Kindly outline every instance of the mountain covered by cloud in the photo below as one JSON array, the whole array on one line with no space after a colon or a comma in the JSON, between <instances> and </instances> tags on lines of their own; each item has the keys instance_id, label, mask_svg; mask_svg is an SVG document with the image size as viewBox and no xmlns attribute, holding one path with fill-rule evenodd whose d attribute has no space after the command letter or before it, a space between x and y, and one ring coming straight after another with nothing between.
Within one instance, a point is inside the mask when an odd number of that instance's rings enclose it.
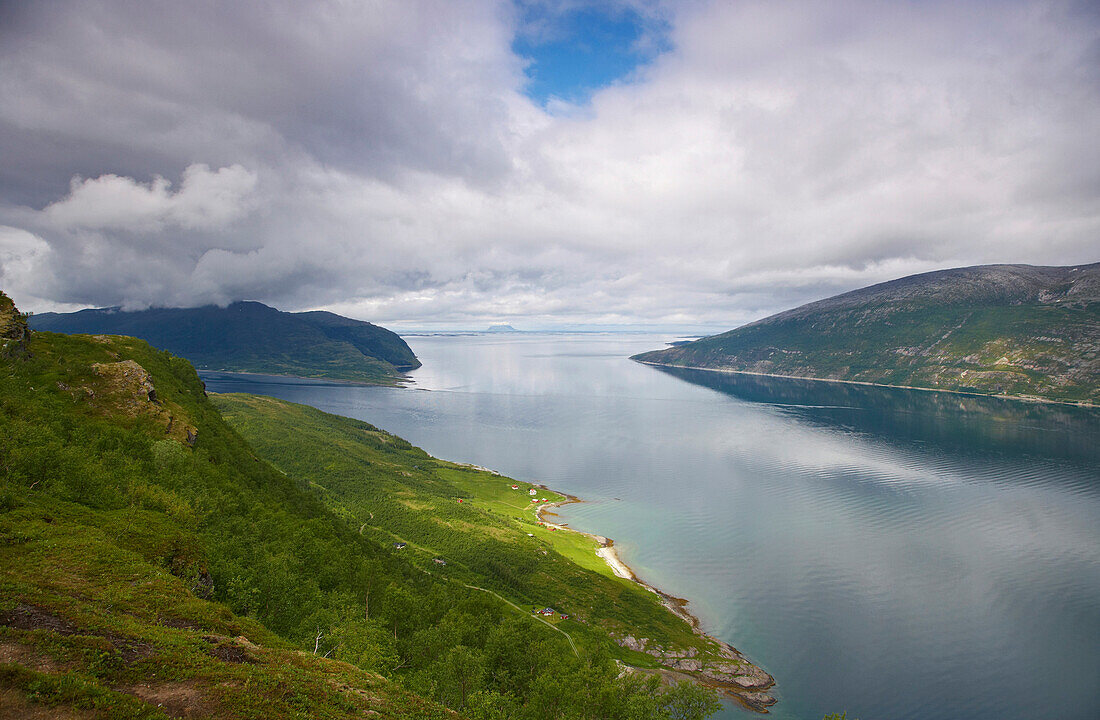
<instances>
[{"instance_id":1,"label":"mountain covered by cloud","mask_svg":"<svg viewBox=\"0 0 1100 720\"><path fill-rule=\"evenodd\" d=\"M1100 13L1088 2L630 2L604 3L398 1L240 4L101 1L2 5L0 22L0 285L28 308L188 306L253 299L292 309L324 308L392 325L474 326L521 317L527 327L570 324L729 327L805 301L899 276L937 268L997 261L1057 265L1095 261L1100 232ZM555 56L530 56L555 16L615 12L614 28L634 22L637 65L585 94L546 96Z\"/></svg>"}]
</instances>

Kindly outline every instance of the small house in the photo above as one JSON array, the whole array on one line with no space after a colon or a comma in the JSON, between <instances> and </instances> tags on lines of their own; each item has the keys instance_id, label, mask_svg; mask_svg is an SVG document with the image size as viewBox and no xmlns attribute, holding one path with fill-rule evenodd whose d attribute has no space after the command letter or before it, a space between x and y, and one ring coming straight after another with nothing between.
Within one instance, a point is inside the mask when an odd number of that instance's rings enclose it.
<instances>
[{"instance_id":1,"label":"small house","mask_svg":"<svg viewBox=\"0 0 1100 720\"><path fill-rule=\"evenodd\" d=\"M441 558L434 558L433 561L437 564L443 566L447 564L445 560Z\"/></svg>"},{"instance_id":2,"label":"small house","mask_svg":"<svg viewBox=\"0 0 1100 720\"><path fill-rule=\"evenodd\" d=\"M518 485L511 485L511 489L516 490L520 489L519 488Z\"/></svg>"},{"instance_id":3,"label":"small house","mask_svg":"<svg viewBox=\"0 0 1100 720\"><path fill-rule=\"evenodd\" d=\"M408 546L406 542L396 542L398 543L394 543L394 548L399 550L404 549Z\"/></svg>"},{"instance_id":4,"label":"small house","mask_svg":"<svg viewBox=\"0 0 1100 720\"><path fill-rule=\"evenodd\" d=\"M529 495L533 496L537 495L537 491L535 488L531 488L529 491Z\"/></svg>"}]
</instances>

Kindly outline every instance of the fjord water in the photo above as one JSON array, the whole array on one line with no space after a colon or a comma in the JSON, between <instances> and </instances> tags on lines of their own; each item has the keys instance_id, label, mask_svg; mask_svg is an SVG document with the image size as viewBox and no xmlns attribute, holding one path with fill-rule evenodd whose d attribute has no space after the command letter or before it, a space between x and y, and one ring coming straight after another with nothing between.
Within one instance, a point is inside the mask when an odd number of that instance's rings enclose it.
<instances>
[{"instance_id":1,"label":"fjord water","mask_svg":"<svg viewBox=\"0 0 1100 720\"><path fill-rule=\"evenodd\" d=\"M581 496L586 502L562 508L562 518L574 527L614 537L625 559L643 579L688 599L707 631L732 643L778 678L776 718L816 718L840 710L862 720L1044 717L1089 720L1100 717L1100 411L924 392L657 369L630 362L628 355L662 346L664 338L634 335L515 335L407 337L424 366L412 374L414 389L356 387L258 376L204 375L210 391L265 393L370 421L443 458L481 465ZM747 717L750 713L730 705L721 717Z\"/></svg>"}]
</instances>

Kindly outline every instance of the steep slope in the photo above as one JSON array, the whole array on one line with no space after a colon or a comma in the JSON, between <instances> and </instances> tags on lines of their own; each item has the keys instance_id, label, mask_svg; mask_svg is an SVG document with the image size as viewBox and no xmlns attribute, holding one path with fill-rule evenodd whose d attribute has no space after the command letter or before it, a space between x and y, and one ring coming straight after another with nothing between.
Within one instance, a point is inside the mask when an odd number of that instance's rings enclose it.
<instances>
[{"instance_id":1,"label":"steep slope","mask_svg":"<svg viewBox=\"0 0 1100 720\"><path fill-rule=\"evenodd\" d=\"M1100 402L1100 263L1073 267L1036 267L1021 265L980 266L932 272L879 284L808 304L723 333L680 346L636 355L633 359L652 364L883 384L1070 401Z\"/></svg>"},{"instance_id":2,"label":"steep slope","mask_svg":"<svg viewBox=\"0 0 1100 720\"><path fill-rule=\"evenodd\" d=\"M622 676L606 651L611 641L579 638L577 652L564 636L491 595L425 569L364 531L347 510L325 505L320 487L273 468L225 423L189 363L131 337L70 335L31 332L19 356L0 358L0 708L18 717L437 718L454 716L444 705L473 718L667 718L689 701L700 711L676 717L703 717L714 702L693 686L666 690L640 676Z\"/></svg>"},{"instance_id":3,"label":"steep slope","mask_svg":"<svg viewBox=\"0 0 1100 720\"><path fill-rule=\"evenodd\" d=\"M399 378L399 370L419 367L419 362L399 336L381 327L327 313L285 313L256 302L238 302L225 307L163 308L132 312L109 309L85 310L68 314L46 313L31 316L31 329L70 333L129 335L188 359L201 369L295 375L382 384L394 384Z\"/></svg>"}]
</instances>

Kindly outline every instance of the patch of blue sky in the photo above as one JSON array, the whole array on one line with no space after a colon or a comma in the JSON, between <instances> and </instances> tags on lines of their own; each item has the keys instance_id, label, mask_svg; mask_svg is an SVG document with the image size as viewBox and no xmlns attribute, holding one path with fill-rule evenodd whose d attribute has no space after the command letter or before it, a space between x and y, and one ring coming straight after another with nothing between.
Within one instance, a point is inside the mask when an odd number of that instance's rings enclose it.
<instances>
[{"instance_id":1,"label":"patch of blue sky","mask_svg":"<svg viewBox=\"0 0 1100 720\"><path fill-rule=\"evenodd\" d=\"M520 23L511 49L527 61L525 94L544 107L555 100L581 105L600 89L629 78L638 69L669 48L668 25L656 14L643 12L625 3L612 1L550 2L543 0L516 0Z\"/></svg>"}]
</instances>

